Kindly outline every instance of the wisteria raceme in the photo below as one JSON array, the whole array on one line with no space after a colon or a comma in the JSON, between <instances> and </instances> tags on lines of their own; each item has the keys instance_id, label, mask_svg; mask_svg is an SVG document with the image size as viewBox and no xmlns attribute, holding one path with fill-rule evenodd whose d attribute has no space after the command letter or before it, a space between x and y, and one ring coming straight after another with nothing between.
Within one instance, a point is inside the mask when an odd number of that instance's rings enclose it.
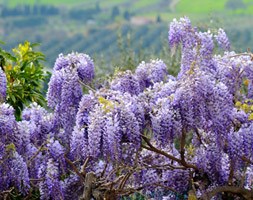
<instances>
[{"instance_id":1,"label":"wisteria raceme","mask_svg":"<svg viewBox=\"0 0 253 200\"><path fill-rule=\"evenodd\" d=\"M49 159L47 163L47 168L45 184L47 185L49 191L48 192L48 197L47 197L49 200L51 196L52 199L63 199L62 187L61 184L59 171L58 164L54 162L54 160L53 159Z\"/></svg>"},{"instance_id":2,"label":"wisteria raceme","mask_svg":"<svg viewBox=\"0 0 253 200\"><path fill-rule=\"evenodd\" d=\"M196 162L197 166L207 174L210 180L214 183L219 184L223 184L227 182L228 181L230 164L228 157L229 156L224 153L220 152L218 147L212 146L211 145L206 149L202 146L197 150L196 154L198 154L198 156Z\"/></svg>"},{"instance_id":3,"label":"wisteria raceme","mask_svg":"<svg viewBox=\"0 0 253 200\"><path fill-rule=\"evenodd\" d=\"M94 77L94 67L93 62L88 55L75 53L71 53L66 56L60 54L55 64L54 69L54 73L49 83L49 87L47 95L48 106L55 110L54 117L55 123L59 128L63 128L63 130L59 136L64 142L69 143L69 139L72 131L75 124L76 114L78 109L78 105L81 99L82 95L82 87L80 81L83 84L88 84Z\"/></svg>"},{"instance_id":4,"label":"wisteria raceme","mask_svg":"<svg viewBox=\"0 0 253 200\"><path fill-rule=\"evenodd\" d=\"M75 159L79 159L84 160L86 159L89 153L87 150L88 144L88 126L90 122L89 117L90 119L90 113L98 102L97 98L96 98L92 92L89 93L91 94L84 94L81 99L76 117L76 124L72 133L71 139L70 140L70 144L71 154Z\"/></svg>"},{"instance_id":5,"label":"wisteria raceme","mask_svg":"<svg viewBox=\"0 0 253 200\"><path fill-rule=\"evenodd\" d=\"M0 68L0 102L6 101L5 100L6 96L7 84L6 76L3 70Z\"/></svg>"},{"instance_id":6,"label":"wisteria raceme","mask_svg":"<svg viewBox=\"0 0 253 200\"><path fill-rule=\"evenodd\" d=\"M250 189L252 189L253 185L253 169L251 167L247 167L246 178L245 188Z\"/></svg>"},{"instance_id":7,"label":"wisteria raceme","mask_svg":"<svg viewBox=\"0 0 253 200\"><path fill-rule=\"evenodd\" d=\"M78 199L80 195L81 196L83 188L83 185L81 184L80 177L79 178L76 174L72 174L62 182L62 188L64 196L64 199L69 200Z\"/></svg>"},{"instance_id":8,"label":"wisteria raceme","mask_svg":"<svg viewBox=\"0 0 253 200\"><path fill-rule=\"evenodd\" d=\"M71 154L73 158L77 159L84 160L87 158L88 154L87 148L88 144L88 133L86 129L87 128L80 128L80 129L76 126L75 126L70 139L70 144Z\"/></svg>"},{"instance_id":9,"label":"wisteria raceme","mask_svg":"<svg viewBox=\"0 0 253 200\"><path fill-rule=\"evenodd\" d=\"M47 146L50 154L55 161L62 159L63 159L64 155L66 151L62 145L60 144L58 140L55 140L55 141L51 138Z\"/></svg>"},{"instance_id":10,"label":"wisteria raceme","mask_svg":"<svg viewBox=\"0 0 253 200\"><path fill-rule=\"evenodd\" d=\"M20 155L16 152L15 151L13 157L11 160L9 164L10 170L11 168L11 173L10 177L15 178L14 181L12 178L11 182L15 181L14 182L14 183L21 192L26 193L27 193L30 187L30 184L29 175L26 163L25 164L24 160L21 155Z\"/></svg>"},{"instance_id":11,"label":"wisteria raceme","mask_svg":"<svg viewBox=\"0 0 253 200\"><path fill-rule=\"evenodd\" d=\"M89 120L89 113L94 107L98 102L97 98L95 97L93 93L89 93L91 94L85 94L83 95L81 100L79 104L78 112L76 118L76 125L78 128L82 128L85 124L87 127Z\"/></svg>"},{"instance_id":12,"label":"wisteria raceme","mask_svg":"<svg viewBox=\"0 0 253 200\"><path fill-rule=\"evenodd\" d=\"M59 108L56 110L59 112L57 116L60 122L60 126L63 127L66 132L70 134L75 123L75 120L79 102L80 102L82 95L82 90L78 82L78 78L76 74L71 73L71 71L67 72L66 71L65 79L63 83L61 97L61 103L59 104Z\"/></svg>"},{"instance_id":13,"label":"wisteria raceme","mask_svg":"<svg viewBox=\"0 0 253 200\"><path fill-rule=\"evenodd\" d=\"M55 71L60 71L63 69L68 69L66 68L72 69L70 68L75 68L77 69L77 73L81 81L86 84L92 81L94 77L94 66L93 61L88 55L80 53L76 53L72 52L72 53L65 56L62 54L60 54L55 63L54 68Z\"/></svg>"},{"instance_id":14,"label":"wisteria raceme","mask_svg":"<svg viewBox=\"0 0 253 200\"><path fill-rule=\"evenodd\" d=\"M231 94L232 93L236 98L240 98L240 93L239 89L245 79L252 80L253 78L253 72L252 68L253 64L251 60L251 57L246 55L244 56L236 56L236 52L224 52L226 53L222 56L216 56L214 59L218 61L217 68L217 75L220 81L222 81L228 88ZM251 93L249 89L248 94L250 97Z\"/></svg>"},{"instance_id":15,"label":"wisteria raceme","mask_svg":"<svg viewBox=\"0 0 253 200\"><path fill-rule=\"evenodd\" d=\"M0 134L1 136L0 141L1 141L6 144L10 143L14 141L14 136L16 131L17 125L17 123L15 119L13 107L6 103L2 103L4 104L0 104Z\"/></svg>"},{"instance_id":16,"label":"wisteria raceme","mask_svg":"<svg viewBox=\"0 0 253 200\"><path fill-rule=\"evenodd\" d=\"M54 199L63 199L63 190L60 178L58 163L56 162L51 158L50 158L40 166L38 176L40 178L44 181L42 181L39 183L39 187L41 195L41 199L45 200Z\"/></svg>"},{"instance_id":17,"label":"wisteria raceme","mask_svg":"<svg viewBox=\"0 0 253 200\"><path fill-rule=\"evenodd\" d=\"M107 114L105 124L105 130L103 136L103 141L105 146L104 151L105 157L109 156L111 159L119 161L121 157L122 152L119 141L123 140L122 139L122 137L120 133L120 127L118 114L117 114L113 116L112 113L108 113L110 114Z\"/></svg>"},{"instance_id":18,"label":"wisteria raceme","mask_svg":"<svg viewBox=\"0 0 253 200\"><path fill-rule=\"evenodd\" d=\"M18 188L18 190L24 194L27 194L29 190L30 186L29 174L28 171L27 166L22 156L16 152L14 148L10 145L6 146L4 158L5 162L4 165L2 162L0 165L0 171L1 179L0 177L1 182L0 189L3 191L8 189L9 188L14 187Z\"/></svg>"},{"instance_id":19,"label":"wisteria raceme","mask_svg":"<svg viewBox=\"0 0 253 200\"><path fill-rule=\"evenodd\" d=\"M135 73L140 85L141 91L157 82L160 82L166 79L167 77L167 67L163 61L158 59L156 60L152 60L148 63L143 62L139 64L139 65L136 69Z\"/></svg>"},{"instance_id":20,"label":"wisteria raceme","mask_svg":"<svg viewBox=\"0 0 253 200\"><path fill-rule=\"evenodd\" d=\"M244 157L250 160L253 160L253 139L252 141L253 133L253 125L251 124L247 126L247 124L238 130L240 131L231 132L229 133L228 138L228 146L229 154L232 158L236 157L237 159L241 160L242 157Z\"/></svg>"},{"instance_id":21,"label":"wisteria raceme","mask_svg":"<svg viewBox=\"0 0 253 200\"><path fill-rule=\"evenodd\" d=\"M77 69L78 75L82 82L86 84L92 81L94 77L94 66L93 61L88 55L84 54L78 54L77 57Z\"/></svg>"},{"instance_id":22,"label":"wisteria raceme","mask_svg":"<svg viewBox=\"0 0 253 200\"><path fill-rule=\"evenodd\" d=\"M65 142L69 141L68 140L67 138L69 134L70 135L73 129L74 125L79 102L81 100L82 94L82 89L78 81L79 79L75 69L72 72L70 69L66 68L67 69L61 69L65 71L64 72L54 74L57 76L58 74L63 77L61 81L62 81L60 86L58 88L58 82L52 82L52 84L49 83L49 90L52 93L56 92L54 96L50 96L49 97L50 93L48 93L48 103L53 102L55 102L54 97L56 95L58 100L58 102L57 103L49 104L49 106L55 110L54 115L54 121L53 123L60 128L63 128L65 135L60 135L59 137ZM51 80L55 80L53 76Z\"/></svg>"},{"instance_id":23,"label":"wisteria raceme","mask_svg":"<svg viewBox=\"0 0 253 200\"><path fill-rule=\"evenodd\" d=\"M225 50L229 50L230 48L230 43L228 38L224 30L220 28L218 31L217 35L215 37L219 46L223 49Z\"/></svg>"},{"instance_id":24,"label":"wisteria raceme","mask_svg":"<svg viewBox=\"0 0 253 200\"><path fill-rule=\"evenodd\" d=\"M161 98L166 98L171 96L175 92L177 84L177 81L175 80L168 79L168 82L162 82L156 83L151 87L148 88L144 91L137 97L141 100L139 100L146 111L144 112L148 113L152 111L156 104L156 101Z\"/></svg>"},{"instance_id":25,"label":"wisteria raceme","mask_svg":"<svg viewBox=\"0 0 253 200\"><path fill-rule=\"evenodd\" d=\"M120 115L120 119L119 126L120 124L120 129L122 132L123 141L125 140L130 142L136 145L136 147L137 149L140 145L141 140L140 133L141 129L139 125L138 120L134 114L128 104L126 107L121 110Z\"/></svg>"},{"instance_id":26,"label":"wisteria raceme","mask_svg":"<svg viewBox=\"0 0 253 200\"><path fill-rule=\"evenodd\" d=\"M21 124L24 123L24 126L20 125L19 128L19 135L23 135L24 131L28 131L29 129L29 136L31 140L34 144L41 145L45 142L49 134L54 134L56 129L54 120L53 115L53 114L48 112L47 110L35 103L34 103L30 105L30 107L25 108L22 113L22 117L23 121L22 120ZM24 130L23 130L26 126L27 128L28 129Z\"/></svg>"},{"instance_id":27,"label":"wisteria raceme","mask_svg":"<svg viewBox=\"0 0 253 200\"><path fill-rule=\"evenodd\" d=\"M177 192L181 193L186 192L189 186L189 178L190 174L188 170L176 169L174 170L164 170L163 174L161 175L163 176L162 178L166 185L166 186L171 187L177 191Z\"/></svg>"},{"instance_id":28,"label":"wisteria raceme","mask_svg":"<svg viewBox=\"0 0 253 200\"><path fill-rule=\"evenodd\" d=\"M172 23L170 24L169 35L169 44L171 48L175 48L182 44L182 51L180 71L178 75L178 77L179 77L187 71L188 71L193 62L196 61L197 55L197 50L196 46L198 42L194 29L191 24L191 22L188 17L184 17L179 20L174 19Z\"/></svg>"},{"instance_id":29,"label":"wisteria raceme","mask_svg":"<svg viewBox=\"0 0 253 200\"><path fill-rule=\"evenodd\" d=\"M211 33L210 32L210 31L206 32L200 32L196 33L196 35L199 41L200 45L199 50L199 54L203 57L207 59L209 59L213 56L212 55L214 47L213 37Z\"/></svg>"},{"instance_id":30,"label":"wisteria raceme","mask_svg":"<svg viewBox=\"0 0 253 200\"><path fill-rule=\"evenodd\" d=\"M102 135L104 127L104 120L103 109L101 106L97 106L94 111L90 113L90 122L88 128L88 145L89 155L95 158L97 158L101 153L101 149Z\"/></svg>"},{"instance_id":31,"label":"wisteria raceme","mask_svg":"<svg viewBox=\"0 0 253 200\"><path fill-rule=\"evenodd\" d=\"M22 121L17 123L17 128L18 130L16 134L15 133L15 138L17 139L16 143L16 147L18 150L18 152L22 154L28 151L27 147L29 146L31 142L31 137L33 132L34 133L36 131L36 127L34 123L31 123L27 121Z\"/></svg>"},{"instance_id":32,"label":"wisteria raceme","mask_svg":"<svg viewBox=\"0 0 253 200\"><path fill-rule=\"evenodd\" d=\"M168 38L170 46L174 47L178 45L184 40L185 40L185 36L187 36L192 30L192 28L191 21L186 17L182 18L181 17L179 21L175 19L170 24Z\"/></svg>"},{"instance_id":33,"label":"wisteria raceme","mask_svg":"<svg viewBox=\"0 0 253 200\"><path fill-rule=\"evenodd\" d=\"M61 94L62 86L64 79L64 72L62 71L55 71L50 80L48 85L49 85L48 91L47 94L47 102L49 107L53 109L61 102Z\"/></svg>"},{"instance_id":34,"label":"wisteria raceme","mask_svg":"<svg viewBox=\"0 0 253 200\"><path fill-rule=\"evenodd\" d=\"M174 138L177 136L181 135L183 127L182 125L181 118L180 114L178 109L173 109L172 100L171 102L170 97L166 97L168 98L163 98L158 100L157 103L157 111L155 108L153 111L154 114L151 115L151 119L153 132L157 142L164 146L168 145L169 143L173 143Z\"/></svg>"},{"instance_id":35,"label":"wisteria raceme","mask_svg":"<svg viewBox=\"0 0 253 200\"><path fill-rule=\"evenodd\" d=\"M130 72L129 70L122 73L117 73L115 78L114 79L111 83L111 89L121 91L122 93L127 92L128 92L133 95L137 95L141 92L140 85L140 84L137 79L135 75Z\"/></svg>"},{"instance_id":36,"label":"wisteria raceme","mask_svg":"<svg viewBox=\"0 0 253 200\"><path fill-rule=\"evenodd\" d=\"M174 94L173 103L174 108L178 108L181 116L183 125L187 130L192 129L200 128L201 129L208 130L219 131L223 133L231 126L232 121L231 117L233 108L233 99L231 94L227 91L227 87L221 83L217 83L212 74L199 70L195 70L190 74L182 78L179 83L178 87Z\"/></svg>"},{"instance_id":37,"label":"wisteria raceme","mask_svg":"<svg viewBox=\"0 0 253 200\"><path fill-rule=\"evenodd\" d=\"M55 62L54 69L56 71L58 71L65 68L70 67L68 66L72 64L69 62L69 59L66 55L65 57L62 53L60 54L59 55Z\"/></svg>"}]
</instances>

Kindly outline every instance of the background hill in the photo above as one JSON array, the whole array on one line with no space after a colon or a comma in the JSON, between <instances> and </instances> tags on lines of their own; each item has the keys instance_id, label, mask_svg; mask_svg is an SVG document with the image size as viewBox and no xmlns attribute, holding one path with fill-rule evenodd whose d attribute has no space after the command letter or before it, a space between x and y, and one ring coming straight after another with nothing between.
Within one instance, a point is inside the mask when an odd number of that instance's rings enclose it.
<instances>
[{"instance_id":1,"label":"background hill","mask_svg":"<svg viewBox=\"0 0 253 200\"><path fill-rule=\"evenodd\" d=\"M205 29L205 27L211 27L215 30L219 27L223 27L227 32L232 42L233 48L239 51L245 51L249 48L253 47L253 43L251 27L253 27L253 0L221 0L217 1L211 0L123 0L74 0L21 0L0 0L0 39L6 43L3 48L11 49L19 43L25 40L41 43L40 49L46 54L47 61L46 65L51 68L55 60L59 53L67 53L73 51L85 52L94 58L99 68L109 71L115 67L121 65L118 61L122 53L129 54L123 58L133 63L152 57L159 57L166 52L168 47L167 43L168 25L173 18L178 18L185 15L190 17L193 23Z\"/></svg>"}]
</instances>

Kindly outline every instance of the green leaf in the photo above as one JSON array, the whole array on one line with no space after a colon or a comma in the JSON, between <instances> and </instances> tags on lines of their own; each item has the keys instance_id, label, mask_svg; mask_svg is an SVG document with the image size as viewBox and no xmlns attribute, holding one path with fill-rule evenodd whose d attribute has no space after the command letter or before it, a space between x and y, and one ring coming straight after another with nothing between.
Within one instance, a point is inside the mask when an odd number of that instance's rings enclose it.
<instances>
[{"instance_id":1,"label":"green leaf","mask_svg":"<svg viewBox=\"0 0 253 200\"><path fill-rule=\"evenodd\" d=\"M16 102L16 97L13 95L10 96L10 97L13 103L15 104Z\"/></svg>"}]
</instances>

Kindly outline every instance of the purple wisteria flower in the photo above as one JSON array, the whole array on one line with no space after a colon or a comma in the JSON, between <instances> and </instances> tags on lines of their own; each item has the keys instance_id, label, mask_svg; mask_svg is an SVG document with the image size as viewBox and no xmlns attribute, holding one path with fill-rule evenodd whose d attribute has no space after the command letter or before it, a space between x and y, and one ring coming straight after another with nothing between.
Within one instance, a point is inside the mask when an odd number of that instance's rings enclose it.
<instances>
[{"instance_id":1,"label":"purple wisteria flower","mask_svg":"<svg viewBox=\"0 0 253 200\"><path fill-rule=\"evenodd\" d=\"M197 28L192 27L189 19L187 17L183 18L180 18L180 20L175 20L170 24L169 35L169 43L171 48L175 48L181 45L182 52L181 59L181 69L178 75L178 80L186 73L190 71L194 68L199 68L202 70L210 72L213 74L216 74L216 68L217 62L213 59L214 41L214 36L209 30L205 32L198 32Z\"/></svg>"},{"instance_id":2,"label":"purple wisteria flower","mask_svg":"<svg viewBox=\"0 0 253 200\"><path fill-rule=\"evenodd\" d=\"M167 67L165 63L161 60L157 59L158 60L150 60L150 62L149 63L141 62L137 68L136 69L135 73L140 85L141 91L157 82L159 82L164 81L167 77Z\"/></svg>"},{"instance_id":3,"label":"purple wisteria flower","mask_svg":"<svg viewBox=\"0 0 253 200\"><path fill-rule=\"evenodd\" d=\"M178 19L180 20L173 19L173 20L170 24L169 30L169 34L168 38L169 44L171 47L175 47L176 46L184 40L185 41L186 41L185 39L189 33L190 35L192 31L192 29L191 22L189 18L185 17L183 18Z\"/></svg>"},{"instance_id":4,"label":"purple wisteria flower","mask_svg":"<svg viewBox=\"0 0 253 200\"><path fill-rule=\"evenodd\" d=\"M40 198L44 200L55 199L63 199L64 195L63 192L62 183L61 185L59 170L58 163L56 162L51 158L49 158L46 162L41 165L39 170L38 177L42 178L44 180L39 183L39 188L41 197Z\"/></svg>"},{"instance_id":5,"label":"purple wisteria flower","mask_svg":"<svg viewBox=\"0 0 253 200\"><path fill-rule=\"evenodd\" d=\"M119 91L123 93L128 92L133 95L137 95L141 92L140 85L137 79L137 77L130 71L128 70L124 72L118 72L115 76L111 83L111 89Z\"/></svg>"},{"instance_id":6,"label":"purple wisteria flower","mask_svg":"<svg viewBox=\"0 0 253 200\"><path fill-rule=\"evenodd\" d=\"M85 54L72 53L65 56L61 54L59 56L55 63L54 69L54 73L50 80L49 85L47 96L48 106L54 110L54 124L58 126L59 132L59 138L66 143L69 143L69 139L74 127L75 123L76 116L78 109L78 105L81 99L82 95L82 84L87 84L91 82L94 77L94 66L93 62L89 56Z\"/></svg>"},{"instance_id":7,"label":"purple wisteria flower","mask_svg":"<svg viewBox=\"0 0 253 200\"><path fill-rule=\"evenodd\" d=\"M3 70L0 68L0 102L1 102L5 101L6 95L7 85L7 81L6 76Z\"/></svg>"},{"instance_id":8,"label":"purple wisteria flower","mask_svg":"<svg viewBox=\"0 0 253 200\"><path fill-rule=\"evenodd\" d=\"M14 141L14 137L16 132L17 123L15 118L14 111L13 107L6 103L2 103L4 104L0 104L0 141L1 141L6 144L10 143Z\"/></svg>"},{"instance_id":9,"label":"purple wisteria flower","mask_svg":"<svg viewBox=\"0 0 253 200\"><path fill-rule=\"evenodd\" d=\"M225 50L229 50L230 48L230 43L228 38L224 30L220 28L218 31L217 35L215 37L217 41L217 42L220 47L221 48Z\"/></svg>"},{"instance_id":10,"label":"purple wisteria flower","mask_svg":"<svg viewBox=\"0 0 253 200\"><path fill-rule=\"evenodd\" d=\"M12 144L4 146L6 147L3 157L4 157L3 162L4 160L4 163L0 163L0 182L1 180L0 189L2 191L9 189L7 188L15 187L23 194L27 194L30 188L30 181L28 169L26 164L25 161L22 156L15 151L15 147Z\"/></svg>"}]
</instances>

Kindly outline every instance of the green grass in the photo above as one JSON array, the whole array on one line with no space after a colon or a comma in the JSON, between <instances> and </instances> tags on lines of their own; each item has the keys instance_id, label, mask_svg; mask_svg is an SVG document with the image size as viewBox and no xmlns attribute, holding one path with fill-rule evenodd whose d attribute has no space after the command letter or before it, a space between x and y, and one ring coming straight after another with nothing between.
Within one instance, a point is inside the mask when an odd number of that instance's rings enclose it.
<instances>
[{"instance_id":1,"label":"green grass","mask_svg":"<svg viewBox=\"0 0 253 200\"><path fill-rule=\"evenodd\" d=\"M205 13L209 13L223 11L225 7L225 2L226 4L227 0L182 0L177 4L176 8L176 11L183 14L196 13L200 13L198 14Z\"/></svg>"},{"instance_id":2,"label":"green grass","mask_svg":"<svg viewBox=\"0 0 253 200\"><path fill-rule=\"evenodd\" d=\"M154 5L158 3L160 1L156 1L144 0L138 0L139 1L135 1L133 4L133 8L136 9L137 9L145 7L152 5Z\"/></svg>"},{"instance_id":3,"label":"green grass","mask_svg":"<svg viewBox=\"0 0 253 200\"><path fill-rule=\"evenodd\" d=\"M116 5L120 6L122 4L126 2L128 2L128 0L103 0L105 1L101 0L96 2L99 2L99 5L103 8L108 8L112 7ZM95 0L93 1L94 3L94 5L96 1Z\"/></svg>"}]
</instances>

